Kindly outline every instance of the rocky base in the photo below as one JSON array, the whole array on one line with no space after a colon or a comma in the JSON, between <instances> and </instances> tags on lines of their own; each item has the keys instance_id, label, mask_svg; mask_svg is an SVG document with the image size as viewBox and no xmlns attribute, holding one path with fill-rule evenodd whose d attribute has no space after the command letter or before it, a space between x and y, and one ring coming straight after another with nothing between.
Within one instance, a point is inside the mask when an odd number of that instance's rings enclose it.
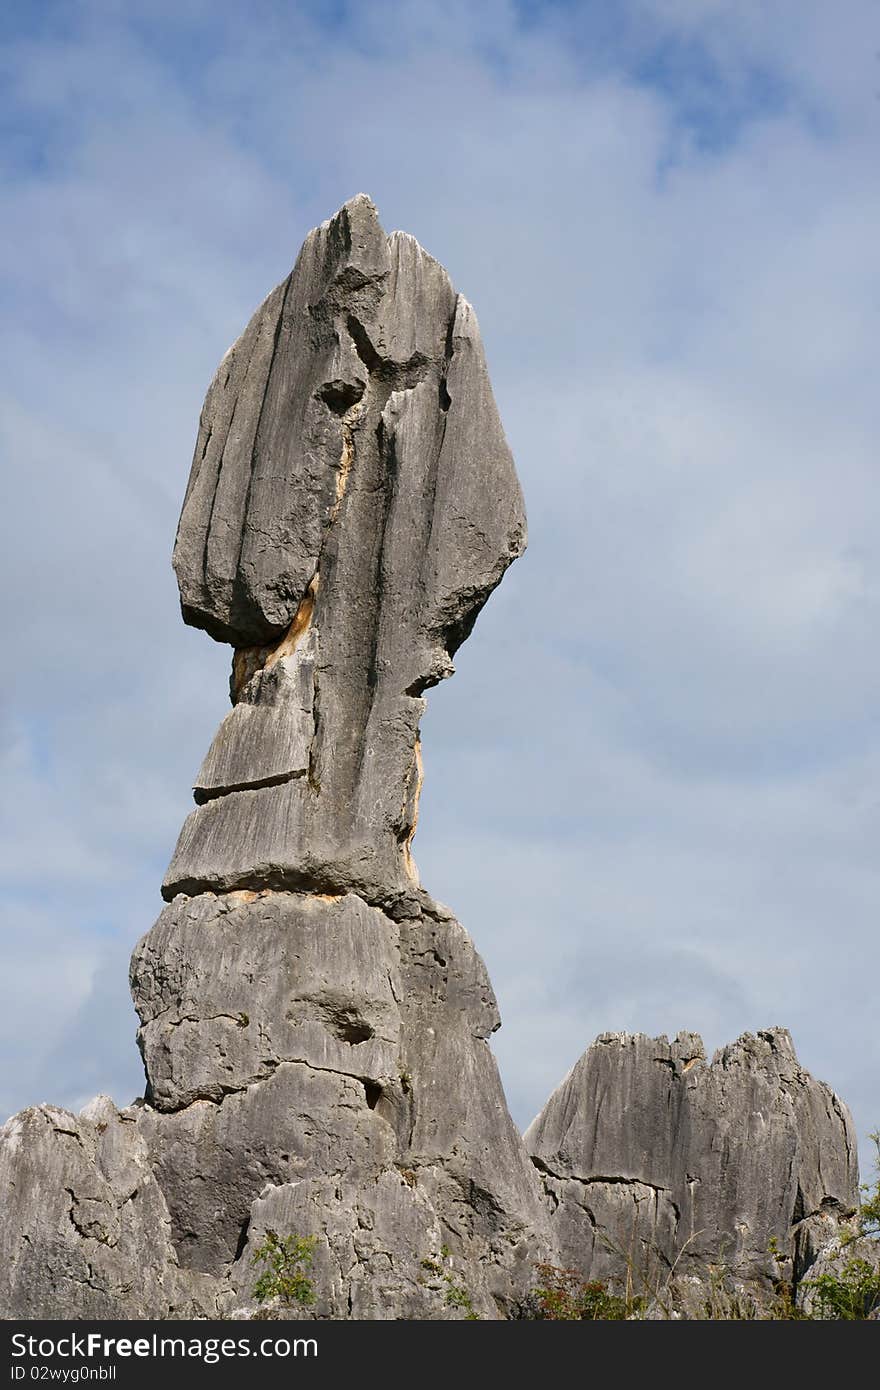
<instances>
[{"instance_id":1,"label":"rocky base","mask_svg":"<svg viewBox=\"0 0 880 1390\"><path fill-rule=\"evenodd\" d=\"M255 1254L269 1231L315 1238L311 1276L317 1298L302 1317L368 1319L518 1318L536 1316L537 1265L543 1261L640 1296L645 1317L762 1316L783 1282L811 1314L811 1279L841 1263L840 1242L859 1199L855 1149L849 1113L829 1088L803 1072L784 1029L745 1035L707 1064L699 1038L606 1034L588 1049L521 1141L510 1120L488 1042L498 1014L482 962L460 924L425 894L418 912L398 922L358 898L266 892L175 899L136 950L131 976L142 1016L141 1043L152 1084L149 1100L120 1111L101 1096L77 1116L48 1105L23 1112L0 1130L0 1186L6 1198L0 1240L0 1311L4 1317L131 1318L254 1317Z\"/></svg>"},{"instance_id":2,"label":"rocky base","mask_svg":"<svg viewBox=\"0 0 880 1390\"><path fill-rule=\"evenodd\" d=\"M120 1112L103 1098L78 1116L44 1107L9 1121L0 1140L0 1178L8 1195L0 1254L0 1305L5 1315L124 1318L247 1315L256 1278L252 1257L268 1230L318 1237L313 1266L317 1318L516 1317L533 1279L534 1262L550 1253L539 1182L509 1116L487 1038L498 1025L497 1007L481 960L453 915L421 893L398 922L356 897L266 892L176 898L134 953L131 982L142 1020L140 1039L150 1082L148 1101ZM465 1290L466 1301L449 1300L450 1289Z\"/></svg>"}]
</instances>

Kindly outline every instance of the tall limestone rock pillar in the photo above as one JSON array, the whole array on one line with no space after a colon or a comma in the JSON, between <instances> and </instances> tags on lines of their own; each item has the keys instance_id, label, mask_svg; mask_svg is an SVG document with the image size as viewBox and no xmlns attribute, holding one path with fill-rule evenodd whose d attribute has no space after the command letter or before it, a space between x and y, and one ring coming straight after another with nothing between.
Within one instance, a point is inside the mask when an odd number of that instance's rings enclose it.
<instances>
[{"instance_id":1,"label":"tall limestone rock pillar","mask_svg":"<svg viewBox=\"0 0 880 1390\"><path fill-rule=\"evenodd\" d=\"M267 1226L319 1235L315 1279L325 1314L372 1317L437 1316L439 1291L425 1285L425 1264L446 1244L483 1316L510 1307L526 1289L539 1210L535 1177L509 1116L487 1038L500 1022L485 970L465 930L421 889L411 851L421 780L419 729L426 688L452 673L451 657L526 538L520 488L493 399L474 313L441 268L409 235L385 236L371 200L360 195L307 238L291 276L268 297L222 363L207 396L174 554L184 617L234 647L231 708L196 777L196 807L184 826L162 889L170 904L135 953L131 975L152 1107L142 1124L169 1207L177 1250L188 1267L221 1276L239 1259L242 1296L251 1278L249 1252Z\"/></svg>"},{"instance_id":2,"label":"tall limestone rock pillar","mask_svg":"<svg viewBox=\"0 0 880 1390\"><path fill-rule=\"evenodd\" d=\"M162 889L168 905L133 955L131 981L147 1078L146 1101L120 1114L105 1101L93 1113L26 1112L1 1152L18 1207L0 1248L0 1298L15 1315L51 1315L54 1282L55 1316L167 1316L248 1306L254 1284L253 1253L268 1229L318 1237L313 1266L317 1316L372 1318L514 1315L527 1294L546 1223L537 1174L509 1117L488 1038L500 1021L486 970L464 928L421 888L411 852L421 781L419 730L426 689L452 673L452 657L526 538L522 496L492 396L475 315L439 265L408 234L385 235L371 200L359 195L308 236L291 275L268 296L221 364L206 398L174 553L184 619L233 646L232 705L195 779L195 808L183 827ZM49 1213L38 1197L42 1170L72 1195ZM25 1176L21 1156L24 1134L38 1143Z\"/></svg>"}]
</instances>

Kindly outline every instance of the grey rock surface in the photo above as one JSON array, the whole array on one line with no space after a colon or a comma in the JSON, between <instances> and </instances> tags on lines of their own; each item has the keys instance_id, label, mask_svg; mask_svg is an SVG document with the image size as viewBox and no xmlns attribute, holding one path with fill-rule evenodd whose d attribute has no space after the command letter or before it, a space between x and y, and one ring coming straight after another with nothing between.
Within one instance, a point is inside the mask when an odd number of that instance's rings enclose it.
<instances>
[{"instance_id":1,"label":"grey rock surface","mask_svg":"<svg viewBox=\"0 0 880 1390\"><path fill-rule=\"evenodd\" d=\"M526 1132L525 1143L542 1176L561 1262L592 1278L622 1279L628 1267L646 1293L706 1275L711 1267L724 1271L727 1280L759 1295L769 1294L778 1278L801 1279L829 1230L851 1214L858 1200L856 1145L850 1113L832 1091L800 1068L789 1033L778 1027L743 1037L718 1051L708 1065L700 1038L684 1032L672 1041L631 1034L604 1034L588 1049Z\"/></svg>"},{"instance_id":2,"label":"grey rock surface","mask_svg":"<svg viewBox=\"0 0 880 1390\"><path fill-rule=\"evenodd\" d=\"M131 983L142 1021L140 1039L151 1087L138 1123L170 1212L180 1264L234 1284L243 1299L252 1285L251 1253L266 1226L323 1236L315 1260L318 1316L446 1316L450 1309L429 1285L423 1262L438 1262L443 1246L482 1316L514 1312L527 1293L535 1259L549 1249L539 1182L509 1116L488 1038L498 1024L497 1008L484 966L462 926L426 896L399 922L356 897L268 891L176 898L133 954Z\"/></svg>"},{"instance_id":3,"label":"grey rock surface","mask_svg":"<svg viewBox=\"0 0 880 1390\"><path fill-rule=\"evenodd\" d=\"M439 1263L443 1237L435 1211L420 1189L399 1171L389 1169L359 1181L351 1176L314 1178L271 1188L253 1203L247 1243L233 1274L243 1309L251 1305L252 1259L267 1231L308 1231L319 1236L310 1271L319 1298L310 1313L320 1318L386 1319L391 1308L397 1318L443 1320L456 1315L445 1299L446 1288L428 1275L427 1263Z\"/></svg>"},{"instance_id":4,"label":"grey rock surface","mask_svg":"<svg viewBox=\"0 0 880 1390\"><path fill-rule=\"evenodd\" d=\"M267 891L177 898L135 950L130 978L142 1021L139 1037L150 1085L150 1101L157 1109L174 1112L199 1099L218 1101L272 1075L281 1063L296 1063L315 1069L368 1078L373 1085L391 1081L397 1075L400 1046L400 1008L399 925L352 894L337 898Z\"/></svg>"},{"instance_id":5,"label":"grey rock surface","mask_svg":"<svg viewBox=\"0 0 880 1390\"><path fill-rule=\"evenodd\" d=\"M184 827L163 887L165 895L266 887L358 892L370 901L389 902L418 882L410 851L421 779L418 734L425 689L452 673L451 658L507 567L525 546L525 518L519 485L493 400L475 316L442 267L405 233L384 234L372 202L361 194L308 237L290 277L269 296L223 361L206 400L174 554L184 618L235 646L232 686L235 709L220 728L195 784L197 806Z\"/></svg>"},{"instance_id":6,"label":"grey rock surface","mask_svg":"<svg viewBox=\"0 0 880 1390\"><path fill-rule=\"evenodd\" d=\"M171 1237L171 1221L162 1191L151 1169L135 1110L119 1112L107 1097L98 1097L79 1115L48 1105L27 1109L0 1128L0 1185L3 1219L0 1223L0 1312L4 1318L93 1318L112 1319L217 1316L225 1292L214 1282L180 1269Z\"/></svg>"}]
</instances>

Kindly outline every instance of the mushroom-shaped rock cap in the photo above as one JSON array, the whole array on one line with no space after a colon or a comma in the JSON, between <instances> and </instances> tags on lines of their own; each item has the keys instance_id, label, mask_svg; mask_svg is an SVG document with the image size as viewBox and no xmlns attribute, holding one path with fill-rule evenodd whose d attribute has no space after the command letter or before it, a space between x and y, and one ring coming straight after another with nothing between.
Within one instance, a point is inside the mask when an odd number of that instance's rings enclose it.
<instances>
[{"instance_id":1,"label":"mushroom-shaped rock cap","mask_svg":"<svg viewBox=\"0 0 880 1390\"><path fill-rule=\"evenodd\" d=\"M525 519L520 489L492 395L475 315L440 265L407 233L384 234L373 201L361 193L307 237L291 275L269 295L223 360L207 394L174 553L184 619L239 648L276 641L287 629L317 572L324 587L336 580L336 601L360 612L372 603L378 582L404 586L407 594L390 593L408 627L434 643L454 647L508 564L525 546ZM354 569L337 561L355 531L366 554ZM430 659L416 679L437 675Z\"/></svg>"}]
</instances>

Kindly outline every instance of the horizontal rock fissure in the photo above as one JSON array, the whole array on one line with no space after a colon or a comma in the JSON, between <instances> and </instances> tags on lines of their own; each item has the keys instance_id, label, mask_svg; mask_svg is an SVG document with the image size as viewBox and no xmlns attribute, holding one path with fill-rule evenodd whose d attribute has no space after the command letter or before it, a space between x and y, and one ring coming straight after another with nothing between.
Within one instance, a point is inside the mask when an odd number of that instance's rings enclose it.
<instances>
[{"instance_id":1,"label":"horizontal rock fissure","mask_svg":"<svg viewBox=\"0 0 880 1390\"><path fill-rule=\"evenodd\" d=\"M186 1015L167 1021L166 1026L174 1028L187 1024L200 1025L204 1023L224 1020L232 1022L239 1028L249 1027L249 1021L246 1016L240 1012L236 1014L222 1013L203 1015ZM156 1019L161 1018L163 1013L168 1013L167 1008L155 1016Z\"/></svg>"},{"instance_id":2,"label":"horizontal rock fissure","mask_svg":"<svg viewBox=\"0 0 880 1390\"><path fill-rule=\"evenodd\" d=\"M75 1131L58 1126L52 1126L53 1132L61 1136L71 1137L74 1138L81 1147L83 1142L80 1134Z\"/></svg>"},{"instance_id":3,"label":"horizontal rock fissure","mask_svg":"<svg viewBox=\"0 0 880 1390\"><path fill-rule=\"evenodd\" d=\"M202 805L225 796L244 791L252 791L282 785L303 778L307 775L308 768L298 768L290 771L239 783L213 787L194 787L193 798L198 805Z\"/></svg>"},{"instance_id":4,"label":"horizontal rock fissure","mask_svg":"<svg viewBox=\"0 0 880 1390\"><path fill-rule=\"evenodd\" d=\"M531 1161L538 1171L559 1182L571 1181L584 1186L601 1185L615 1185L637 1187L643 1187L657 1194L669 1194L670 1189L664 1186L656 1184L644 1179L604 1175L593 1175L589 1177L583 1177L573 1174L561 1174L552 1169L544 1159L531 1155Z\"/></svg>"},{"instance_id":5,"label":"horizontal rock fissure","mask_svg":"<svg viewBox=\"0 0 880 1390\"><path fill-rule=\"evenodd\" d=\"M369 1108L375 1108L369 1102L372 1095L377 1102L384 1090L382 1083L357 1072L316 1065L301 1057L262 1058L266 1070L265 1074L253 1076L241 1084L234 1086L218 1082L213 1095L207 1087L192 1095L182 1104L173 1106L157 1106L154 1099L151 1103L158 1112L164 1114L179 1114L196 1104L208 1103L219 1108L231 1096L243 1094L272 1080L277 1073L287 1067L303 1067L313 1072L337 1076L357 1083L364 1088ZM232 1016L220 1015L225 1018Z\"/></svg>"},{"instance_id":6,"label":"horizontal rock fissure","mask_svg":"<svg viewBox=\"0 0 880 1390\"><path fill-rule=\"evenodd\" d=\"M453 920L426 902L428 895L421 889L417 900L391 886L386 894L368 894L342 876L338 878L297 870L279 869L244 874L221 884L215 879L187 879L163 885L162 894L168 903L179 895L192 898L208 894L220 899L242 894L253 894L257 897L272 894L286 894L302 898L339 899L349 896L356 898L367 906L383 913L395 926L428 918L441 924Z\"/></svg>"},{"instance_id":7,"label":"horizontal rock fissure","mask_svg":"<svg viewBox=\"0 0 880 1390\"><path fill-rule=\"evenodd\" d=\"M237 893L289 892L309 896L343 896L351 892L372 906L378 905L341 879L327 878L300 870L278 868L270 870L256 870L239 875L229 875L228 881L213 877L185 877L163 885L162 894L166 901L172 901L179 893L191 898L206 894L222 897Z\"/></svg>"}]
</instances>

